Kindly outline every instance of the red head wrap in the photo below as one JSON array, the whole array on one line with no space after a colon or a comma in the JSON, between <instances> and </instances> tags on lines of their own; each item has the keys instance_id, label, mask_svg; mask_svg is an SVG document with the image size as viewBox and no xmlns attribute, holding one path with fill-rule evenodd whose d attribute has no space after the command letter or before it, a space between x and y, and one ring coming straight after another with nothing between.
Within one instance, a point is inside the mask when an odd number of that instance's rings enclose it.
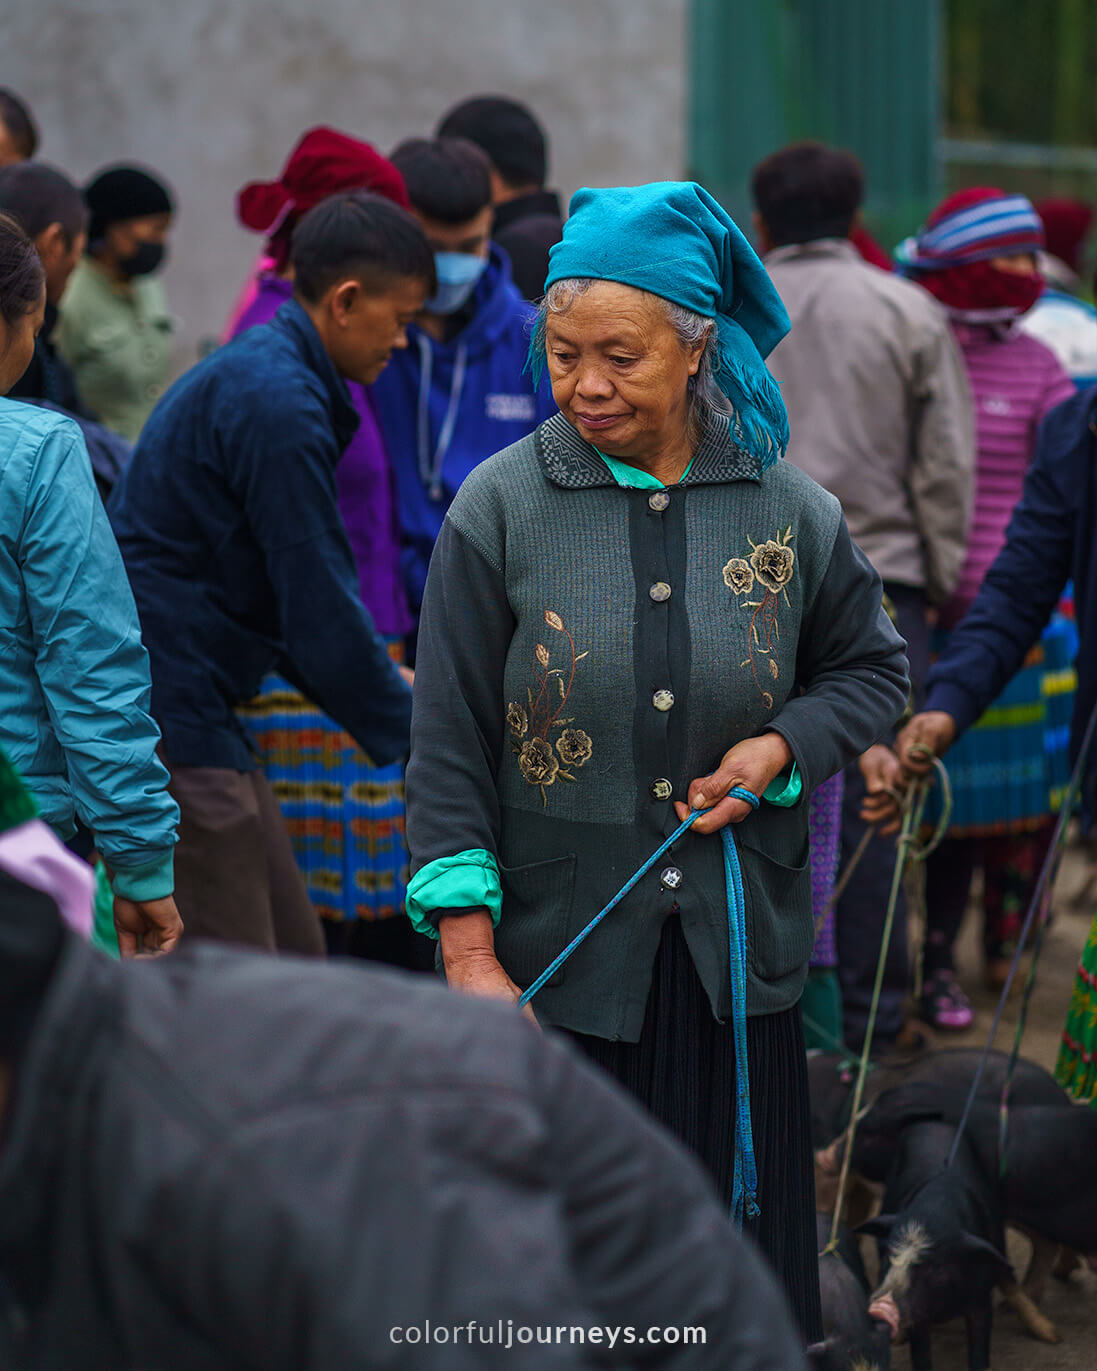
<instances>
[{"instance_id":1,"label":"red head wrap","mask_svg":"<svg viewBox=\"0 0 1097 1371\"><path fill-rule=\"evenodd\" d=\"M237 195L237 217L246 228L265 234L271 241L271 252L280 268L288 256L289 237L294 224L307 211L335 192L361 189L379 194L406 208L410 207L404 180L398 170L370 145L333 129L320 126L307 132L294 149L277 181L248 183Z\"/></svg>"}]
</instances>

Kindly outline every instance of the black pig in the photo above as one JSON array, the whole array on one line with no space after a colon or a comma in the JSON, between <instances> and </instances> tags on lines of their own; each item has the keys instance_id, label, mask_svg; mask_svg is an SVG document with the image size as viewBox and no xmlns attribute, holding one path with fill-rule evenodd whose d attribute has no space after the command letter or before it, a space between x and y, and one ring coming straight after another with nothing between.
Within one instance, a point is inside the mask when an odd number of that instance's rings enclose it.
<instances>
[{"instance_id":1,"label":"black pig","mask_svg":"<svg viewBox=\"0 0 1097 1371\"><path fill-rule=\"evenodd\" d=\"M851 1371L858 1367L889 1371L891 1330L887 1323L871 1317L868 1312L869 1286L857 1240L843 1224L839 1228L837 1250L819 1256L819 1273L823 1315L824 1341L809 1348L809 1362L815 1371ZM817 1241L821 1255L829 1242L832 1220L827 1214L817 1214Z\"/></svg>"},{"instance_id":2,"label":"black pig","mask_svg":"<svg viewBox=\"0 0 1097 1371\"><path fill-rule=\"evenodd\" d=\"M900 1132L887 1180L883 1213L860 1228L882 1240L882 1283L871 1299L869 1314L889 1322L894 1339L910 1338L912 1371L931 1371L931 1326L964 1316L967 1326L969 1371L988 1371L994 1286L1013 1274L1004 1252L1004 1227L995 1202L995 1187L964 1140L951 1167L946 1164L957 1130L948 1124L931 1121L911 1123Z\"/></svg>"}]
</instances>

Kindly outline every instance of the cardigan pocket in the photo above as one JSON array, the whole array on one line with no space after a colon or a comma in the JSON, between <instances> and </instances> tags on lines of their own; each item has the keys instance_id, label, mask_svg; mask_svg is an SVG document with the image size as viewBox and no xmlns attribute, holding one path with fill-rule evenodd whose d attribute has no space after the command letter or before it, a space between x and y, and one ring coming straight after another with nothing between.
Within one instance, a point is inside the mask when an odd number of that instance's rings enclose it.
<instances>
[{"instance_id":1,"label":"cardigan pocket","mask_svg":"<svg viewBox=\"0 0 1097 1371\"><path fill-rule=\"evenodd\" d=\"M806 851L802 862L795 864L779 862L761 850L739 843L746 902L747 960L748 969L763 982L778 981L799 971L810 959L814 941L811 913L811 887L810 856Z\"/></svg>"},{"instance_id":2,"label":"cardigan pocket","mask_svg":"<svg viewBox=\"0 0 1097 1371\"><path fill-rule=\"evenodd\" d=\"M577 863L575 853L515 867L500 866L502 901L500 921L495 934L496 952L500 962L516 984L523 988L533 981L567 944L574 935L571 926ZM567 968L563 967L545 984L551 987L562 983Z\"/></svg>"}]
</instances>

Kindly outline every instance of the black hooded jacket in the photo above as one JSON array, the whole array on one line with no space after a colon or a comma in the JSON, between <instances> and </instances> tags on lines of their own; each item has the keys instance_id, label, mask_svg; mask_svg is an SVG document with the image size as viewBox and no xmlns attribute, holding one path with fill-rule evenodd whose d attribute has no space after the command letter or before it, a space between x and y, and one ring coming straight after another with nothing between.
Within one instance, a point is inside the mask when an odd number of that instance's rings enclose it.
<instances>
[{"instance_id":1,"label":"black hooded jacket","mask_svg":"<svg viewBox=\"0 0 1097 1371\"><path fill-rule=\"evenodd\" d=\"M205 947L147 963L113 964L69 937L16 1068L14 1094L0 1145L0 1367L13 1371L346 1371L359 1368L579 1368L623 1366L789 1371L802 1365L789 1315L758 1257L735 1235L697 1166L616 1089L556 1040L539 1035L509 1008L463 999L432 982L348 964L323 966ZM681 1340L654 1342L648 1329L667 1327ZM541 1337L520 1347L519 1330L529 1327Z\"/></svg>"}]
</instances>

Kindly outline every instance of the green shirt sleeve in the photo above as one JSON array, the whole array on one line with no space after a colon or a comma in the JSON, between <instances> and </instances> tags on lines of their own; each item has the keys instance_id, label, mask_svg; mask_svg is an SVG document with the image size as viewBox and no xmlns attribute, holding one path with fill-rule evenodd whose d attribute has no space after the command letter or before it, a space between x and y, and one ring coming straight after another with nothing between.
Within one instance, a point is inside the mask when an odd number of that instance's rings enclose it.
<instances>
[{"instance_id":1,"label":"green shirt sleeve","mask_svg":"<svg viewBox=\"0 0 1097 1371\"><path fill-rule=\"evenodd\" d=\"M428 863L415 874L409 883L406 899L407 914L416 930L437 940L438 934L433 915L442 910L468 910L484 908L491 914L493 926L498 926L501 910L501 886L497 864L493 855L485 849L470 849L451 857L438 858Z\"/></svg>"},{"instance_id":2,"label":"green shirt sleeve","mask_svg":"<svg viewBox=\"0 0 1097 1371\"><path fill-rule=\"evenodd\" d=\"M778 807L791 807L800 800L803 790L802 779L795 761L789 772L780 774L766 789L762 798L767 802Z\"/></svg>"}]
</instances>

